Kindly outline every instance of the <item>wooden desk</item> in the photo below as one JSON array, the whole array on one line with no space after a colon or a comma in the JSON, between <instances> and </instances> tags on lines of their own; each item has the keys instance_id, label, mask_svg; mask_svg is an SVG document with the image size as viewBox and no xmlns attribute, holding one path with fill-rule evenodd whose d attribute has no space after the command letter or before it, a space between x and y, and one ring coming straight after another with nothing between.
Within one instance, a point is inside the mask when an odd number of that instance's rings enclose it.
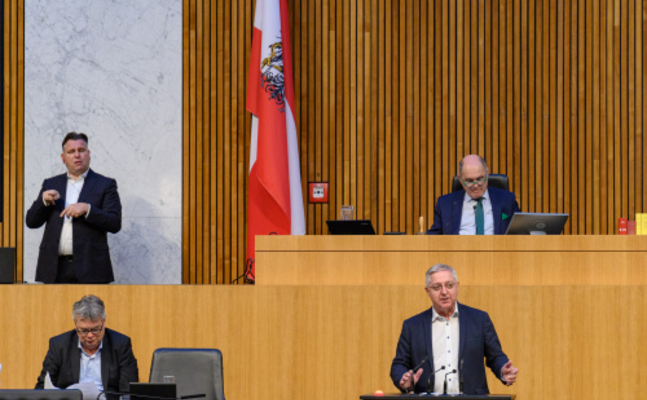
<instances>
[{"instance_id":1,"label":"wooden desk","mask_svg":"<svg viewBox=\"0 0 647 400\"><path fill-rule=\"evenodd\" d=\"M256 285L424 285L424 275L427 269L437 263L444 263L455 267L462 285L647 285L647 236L424 236L259 236L256 240Z\"/></svg>"}]
</instances>

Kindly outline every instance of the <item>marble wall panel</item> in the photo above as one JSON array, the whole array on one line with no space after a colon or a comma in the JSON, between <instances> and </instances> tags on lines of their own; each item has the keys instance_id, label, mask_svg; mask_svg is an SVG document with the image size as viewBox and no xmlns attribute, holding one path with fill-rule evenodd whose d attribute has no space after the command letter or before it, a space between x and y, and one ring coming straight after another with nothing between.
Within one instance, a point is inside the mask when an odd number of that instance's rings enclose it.
<instances>
[{"instance_id":1,"label":"marble wall panel","mask_svg":"<svg viewBox=\"0 0 647 400\"><path fill-rule=\"evenodd\" d=\"M25 175L24 179L25 211L36 197L44 178L65 172L60 156L62 139L69 130L85 132L90 138L91 167L94 171L116 179L123 206L122 231L109 237L116 284L181 283L182 111L182 1L175 0L25 0ZM24 280L34 282L37 255L43 229L24 229Z\"/></svg>"}]
</instances>

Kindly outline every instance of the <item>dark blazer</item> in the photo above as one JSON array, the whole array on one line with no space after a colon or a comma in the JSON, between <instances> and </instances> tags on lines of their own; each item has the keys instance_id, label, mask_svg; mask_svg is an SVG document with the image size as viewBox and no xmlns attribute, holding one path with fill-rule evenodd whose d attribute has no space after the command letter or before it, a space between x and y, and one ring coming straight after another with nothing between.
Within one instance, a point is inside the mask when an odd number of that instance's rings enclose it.
<instances>
[{"instance_id":1,"label":"dark blazer","mask_svg":"<svg viewBox=\"0 0 647 400\"><path fill-rule=\"evenodd\" d=\"M104 390L116 392L128 392L130 382L138 382L138 366L132 350L131 339L123 334L106 328L101 353L101 373ZM77 333L74 329L50 339L48 352L43 363L43 368L36 384L35 389L43 389L46 374L48 371L53 384L62 389L79 382L80 373L81 355Z\"/></svg>"},{"instance_id":2,"label":"dark blazer","mask_svg":"<svg viewBox=\"0 0 647 400\"><path fill-rule=\"evenodd\" d=\"M114 280L107 237L107 232L116 233L121 229L121 204L115 180L96 173L89 169L78 201L91 204L91 210L88 217L83 216L73 219L73 262L78 280L82 283L108 283ZM64 219L58 215L64 210L67 185L67 174L62 174L45 180L38 196L28 211L26 217L26 223L29 228L38 228L46 224L38 258L36 280L46 283L54 283L57 271L59 242ZM42 192L52 189L57 190L61 196L53 206L45 206L42 199Z\"/></svg>"},{"instance_id":3,"label":"dark blazer","mask_svg":"<svg viewBox=\"0 0 647 400\"><path fill-rule=\"evenodd\" d=\"M460 231L463 203L465 190L457 191L439 197L436 204L434 212L434 222L426 234L431 234L457 235ZM494 233L497 235L505 234L513 214L518 211L520 211L514 193L504 190L492 187L488 187L488 192L492 206L494 226Z\"/></svg>"},{"instance_id":4,"label":"dark blazer","mask_svg":"<svg viewBox=\"0 0 647 400\"><path fill-rule=\"evenodd\" d=\"M483 359L498 379L501 379L501 369L508 362L508 358L503 352L497 334L488 314L480 310L459 304L459 364L458 368L463 381L463 390L465 394L480 395L489 393ZM425 357L429 357L428 361L423 364L423 372L415 387L417 393L428 391L427 385L430 375L438 368L433 365L433 350L431 340L431 330L432 308L405 321L404 321L401 334L391 368L391 378L396 387L400 390L399 383L402 375L420 363ZM432 377L429 390L433 390L434 382Z\"/></svg>"}]
</instances>

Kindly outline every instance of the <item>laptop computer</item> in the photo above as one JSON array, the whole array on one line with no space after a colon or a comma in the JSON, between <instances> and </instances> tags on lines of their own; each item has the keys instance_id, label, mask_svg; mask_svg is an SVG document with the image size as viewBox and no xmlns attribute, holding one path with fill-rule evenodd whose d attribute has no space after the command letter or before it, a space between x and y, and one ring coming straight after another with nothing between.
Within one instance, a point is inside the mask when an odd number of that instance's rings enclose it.
<instances>
[{"instance_id":1,"label":"laptop computer","mask_svg":"<svg viewBox=\"0 0 647 400\"><path fill-rule=\"evenodd\" d=\"M330 235L375 235L375 231L372 225L370 220L327 220L326 222L328 226Z\"/></svg>"},{"instance_id":2,"label":"laptop computer","mask_svg":"<svg viewBox=\"0 0 647 400\"><path fill-rule=\"evenodd\" d=\"M150 400L151 398L160 399L177 399L176 395L177 391L176 387L176 383L156 383L132 382L130 385L130 400Z\"/></svg>"},{"instance_id":3,"label":"laptop computer","mask_svg":"<svg viewBox=\"0 0 647 400\"><path fill-rule=\"evenodd\" d=\"M513 215L505 235L559 235L563 232L564 226L570 214L554 213L526 213L518 212Z\"/></svg>"}]
</instances>

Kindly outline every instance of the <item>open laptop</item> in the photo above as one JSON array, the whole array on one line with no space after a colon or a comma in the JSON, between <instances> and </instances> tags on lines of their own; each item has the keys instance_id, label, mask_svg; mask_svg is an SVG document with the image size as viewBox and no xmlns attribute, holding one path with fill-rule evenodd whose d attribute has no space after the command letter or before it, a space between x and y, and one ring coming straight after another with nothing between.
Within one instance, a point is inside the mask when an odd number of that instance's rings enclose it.
<instances>
[{"instance_id":1,"label":"open laptop","mask_svg":"<svg viewBox=\"0 0 647 400\"><path fill-rule=\"evenodd\" d=\"M330 235L375 235L375 231L372 225L370 220L327 220L326 222L328 226Z\"/></svg>"},{"instance_id":2,"label":"open laptop","mask_svg":"<svg viewBox=\"0 0 647 400\"><path fill-rule=\"evenodd\" d=\"M563 232L564 226L570 214L552 213L526 213L518 212L513 215L505 235L559 235Z\"/></svg>"},{"instance_id":3,"label":"open laptop","mask_svg":"<svg viewBox=\"0 0 647 400\"><path fill-rule=\"evenodd\" d=\"M177 399L176 395L177 391L176 387L176 383L155 383L133 382L130 385L130 400L150 400L151 398L160 399L166 398L169 399Z\"/></svg>"}]
</instances>

